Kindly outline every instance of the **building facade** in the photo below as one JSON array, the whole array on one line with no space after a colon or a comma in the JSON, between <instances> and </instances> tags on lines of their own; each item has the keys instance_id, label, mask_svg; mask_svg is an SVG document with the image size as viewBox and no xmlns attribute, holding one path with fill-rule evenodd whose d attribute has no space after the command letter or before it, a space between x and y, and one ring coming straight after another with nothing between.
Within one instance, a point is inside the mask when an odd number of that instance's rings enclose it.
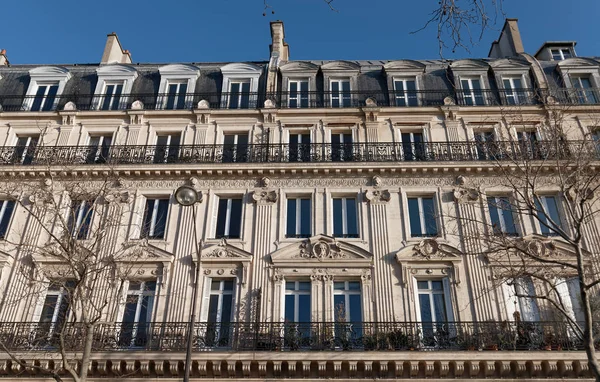
<instances>
[{"instance_id":1,"label":"building facade","mask_svg":"<svg viewBox=\"0 0 600 382\"><path fill-rule=\"evenodd\" d=\"M4 52L0 57L0 172L5 185L0 213L0 338L9 351L0 354L0 374L7 379L46 378L41 372L18 363L8 352L27 364L61 370L55 330L77 312L69 287L73 271L58 253L80 256L80 252L54 248L53 239L62 243L61 220L71 239L97 249L86 261L112 260L95 281L104 295L94 331L89 378L182 378L193 303L198 314L192 330L191 379L263 379L530 378L589 378L586 356L544 303L521 295L549 293L530 278L502 280L502 273L487 256L484 236L498 233L546 244L554 229L530 217L501 207L517 198L501 187L497 150L538 155L548 137L544 127L553 106L568 105L569 141L581 141L596 133L600 99L600 61L576 56L573 43L548 42L533 56L524 52L515 20L507 20L499 40L492 45L489 58L449 61L292 61L281 22L271 22L272 43L268 62L134 64L114 34L109 36L101 64L43 66L10 65ZM541 200L551 220L568 226L569 218L561 206L566 196L550 184ZM559 288L574 318L581 314L574 280L568 274ZM177 204L173 192L183 184L195 188L202 200L191 208ZM597 218L589 222L586 249L593 259L600 253ZM551 250L570 251L557 238ZM67 325L71 340L79 332ZM525 321L530 334L519 333ZM78 349L69 349L76 364ZM40 195L51 193L50 203Z\"/></svg>"}]
</instances>

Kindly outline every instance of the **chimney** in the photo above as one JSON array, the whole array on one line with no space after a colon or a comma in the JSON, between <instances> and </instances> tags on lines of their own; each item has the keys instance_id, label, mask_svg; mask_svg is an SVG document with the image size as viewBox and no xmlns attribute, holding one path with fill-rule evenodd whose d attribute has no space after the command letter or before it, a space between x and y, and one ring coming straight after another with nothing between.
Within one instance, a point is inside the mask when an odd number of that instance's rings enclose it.
<instances>
[{"instance_id":1,"label":"chimney","mask_svg":"<svg viewBox=\"0 0 600 382\"><path fill-rule=\"evenodd\" d=\"M270 23L271 29L272 44L270 45L270 49L271 57L278 56L280 61L289 61L289 48L288 44L284 40L285 35L284 32L284 26L283 21L277 20Z\"/></svg>"},{"instance_id":2,"label":"chimney","mask_svg":"<svg viewBox=\"0 0 600 382\"><path fill-rule=\"evenodd\" d=\"M521 53L525 53L518 26L518 19L506 19L499 38L493 42L488 55L489 58L498 58L513 57L518 55Z\"/></svg>"},{"instance_id":3,"label":"chimney","mask_svg":"<svg viewBox=\"0 0 600 382\"><path fill-rule=\"evenodd\" d=\"M7 50L4 49L0 50L0 66L9 66L10 64L6 55L6 51Z\"/></svg>"},{"instance_id":4,"label":"chimney","mask_svg":"<svg viewBox=\"0 0 600 382\"><path fill-rule=\"evenodd\" d=\"M113 33L107 35L107 40L101 61L101 64L107 64L120 63L127 64L132 63L131 55L129 51L123 49L118 38L117 34L113 32Z\"/></svg>"}]
</instances>

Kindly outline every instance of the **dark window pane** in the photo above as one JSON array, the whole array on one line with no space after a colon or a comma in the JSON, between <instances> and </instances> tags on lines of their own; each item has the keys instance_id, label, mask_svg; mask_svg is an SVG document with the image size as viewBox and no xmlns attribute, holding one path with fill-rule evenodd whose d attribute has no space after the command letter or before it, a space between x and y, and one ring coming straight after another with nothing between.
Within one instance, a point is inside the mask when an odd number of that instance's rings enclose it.
<instances>
[{"instance_id":1,"label":"dark window pane","mask_svg":"<svg viewBox=\"0 0 600 382\"><path fill-rule=\"evenodd\" d=\"M435 210L434 206L434 202L432 198L423 198L422 201L423 209L425 224L426 232L427 236L437 236L437 228Z\"/></svg>"},{"instance_id":2,"label":"dark window pane","mask_svg":"<svg viewBox=\"0 0 600 382\"><path fill-rule=\"evenodd\" d=\"M241 230L242 208L242 199L232 199L231 204L231 212L230 221L229 238L241 238Z\"/></svg>"},{"instance_id":3,"label":"dark window pane","mask_svg":"<svg viewBox=\"0 0 600 382\"><path fill-rule=\"evenodd\" d=\"M249 107L250 93L250 83L242 83L242 91L240 104L240 108L244 108L245 109Z\"/></svg>"},{"instance_id":4,"label":"dark window pane","mask_svg":"<svg viewBox=\"0 0 600 382\"><path fill-rule=\"evenodd\" d=\"M221 323L228 323L231 321L232 311L232 295L223 295L222 302L222 306Z\"/></svg>"},{"instance_id":5,"label":"dark window pane","mask_svg":"<svg viewBox=\"0 0 600 382\"><path fill-rule=\"evenodd\" d=\"M287 202L287 229L286 233L288 237L294 237L296 234L296 199L288 199Z\"/></svg>"},{"instance_id":6,"label":"dark window pane","mask_svg":"<svg viewBox=\"0 0 600 382\"><path fill-rule=\"evenodd\" d=\"M339 237L343 236L343 218L342 203L342 199L333 199L333 232L334 236Z\"/></svg>"},{"instance_id":7,"label":"dark window pane","mask_svg":"<svg viewBox=\"0 0 600 382\"><path fill-rule=\"evenodd\" d=\"M2 205L3 208L4 206L4 212L0 221L0 239L1 239L5 238L8 230L9 225L12 215L14 209L15 203L14 201L4 201Z\"/></svg>"},{"instance_id":8,"label":"dark window pane","mask_svg":"<svg viewBox=\"0 0 600 382\"><path fill-rule=\"evenodd\" d=\"M153 212L155 200L149 198L146 202L143 219L143 223L141 235L142 238L148 238L150 232Z\"/></svg>"},{"instance_id":9,"label":"dark window pane","mask_svg":"<svg viewBox=\"0 0 600 382\"><path fill-rule=\"evenodd\" d=\"M228 199L220 199L218 204L217 221L216 234L216 238L224 237L226 224L227 212Z\"/></svg>"},{"instance_id":10,"label":"dark window pane","mask_svg":"<svg viewBox=\"0 0 600 382\"><path fill-rule=\"evenodd\" d=\"M414 236L422 236L423 234L421 227L418 199L416 198L408 198L408 208L411 234L414 238Z\"/></svg>"},{"instance_id":11,"label":"dark window pane","mask_svg":"<svg viewBox=\"0 0 600 382\"><path fill-rule=\"evenodd\" d=\"M299 322L310 322L311 320L310 301L310 297L312 297L308 294L304 294L306 295L300 295L298 296L299 300L298 319Z\"/></svg>"},{"instance_id":12,"label":"dark window pane","mask_svg":"<svg viewBox=\"0 0 600 382\"><path fill-rule=\"evenodd\" d=\"M428 281L417 281L417 283L418 289L423 290L425 290L429 289L429 285Z\"/></svg>"},{"instance_id":13,"label":"dark window pane","mask_svg":"<svg viewBox=\"0 0 600 382\"><path fill-rule=\"evenodd\" d=\"M31 111L40 111L44 98L47 87L45 86L38 86L35 97L32 104L31 109Z\"/></svg>"},{"instance_id":14,"label":"dark window pane","mask_svg":"<svg viewBox=\"0 0 600 382\"><path fill-rule=\"evenodd\" d=\"M334 290L345 290L345 283L343 282L334 282Z\"/></svg>"},{"instance_id":15,"label":"dark window pane","mask_svg":"<svg viewBox=\"0 0 600 382\"><path fill-rule=\"evenodd\" d=\"M169 200L167 199L161 199L157 202L159 203L158 208L155 225L154 234L152 237L153 238L161 239L164 238L166 226L167 217Z\"/></svg>"},{"instance_id":16,"label":"dark window pane","mask_svg":"<svg viewBox=\"0 0 600 382\"><path fill-rule=\"evenodd\" d=\"M187 90L187 84L180 84L179 88L179 92L177 104L177 109L184 109L185 107L185 102Z\"/></svg>"},{"instance_id":17,"label":"dark window pane","mask_svg":"<svg viewBox=\"0 0 600 382\"><path fill-rule=\"evenodd\" d=\"M347 232L348 236L353 237L358 237L357 218L356 202L354 198L348 198L346 200Z\"/></svg>"},{"instance_id":18,"label":"dark window pane","mask_svg":"<svg viewBox=\"0 0 600 382\"><path fill-rule=\"evenodd\" d=\"M491 197L489 198L488 199L488 204L490 213L490 217L492 228L494 234L501 234L502 232L499 214L498 211L495 198Z\"/></svg>"},{"instance_id":19,"label":"dark window pane","mask_svg":"<svg viewBox=\"0 0 600 382\"><path fill-rule=\"evenodd\" d=\"M310 236L311 232L311 203L310 199L301 199L301 219L300 223L301 225L300 234L304 237Z\"/></svg>"},{"instance_id":20,"label":"dark window pane","mask_svg":"<svg viewBox=\"0 0 600 382\"><path fill-rule=\"evenodd\" d=\"M334 295L334 318L336 322L345 322L346 320L346 315L345 296L341 295Z\"/></svg>"},{"instance_id":21,"label":"dark window pane","mask_svg":"<svg viewBox=\"0 0 600 382\"><path fill-rule=\"evenodd\" d=\"M210 295L209 308L208 316L207 320L209 323L213 323L217 322L218 304L219 295Z\"/></svg>"},{"instance_id":22,"label":"dark window pane","mask_svg":"<svg viewBox=\"0 0 600 382\"><path fill-rule=\"evenodd\" d=\"M446 310L445 303L445 299L443 294L434 294L433 297L433 301L435 309L435 316L436 322L446 322L447 320Z\"/></svg>"},{"instance_id":23,"label":"dark window pane","mask_svg":"<svg viewBox=\"0 0 600 382\"><path fill-rule=\"evenodd\" d=\"M167 102L165 108L170 110L174 108L175 100L176 96L177 84L170 84L168 88Z\"/></svg>"},{"instance_id":24,"label":"dark window pane","mask_svg":"<svg viewBox=\"0 0 600 382\"><path fill-rule=\"evenodd\" d=\"M428 294L419 294L419 300L421 319L422 322L433 322L433 316L431 306L430 299Z\"/></svg>"},{"instance_id":25,"label":"dark window pane","mask_svg":"<svg viewBox=\"0 0 600 382\"><path fill-rule=\"evenodd\" d=\"M52 322L53 317L56 307L58 299L58 296L54 295L48 295L45 299L40 318L40 323L48 323Z\"/></svg>"},{"instance_id":26,"label":"dark window pane","mask_svg":"<svg viewBox=\"0 0 600 382\"><path fill-rule=\"evenodd\" d=\"M121 95L122 93L123 85L120 84L115 86L114 94L112 104L111 110L119 110L120 108Z\"/></svg>"},{"instance_id":27,"label":"dark window pane","mask_svg":"<svg viewBox=\"0 0 600 382\"><path fill-rule=\"evenodd\" d=\"M349 315L350 313L349 321L352 322L361 322L362 320L361 298L361 294L354 294L349 296Z\"/></svg>"},{"instance_id":28,"label":"dark window pane","mask_svg":"<svg viewBox=\"0 0 600 382\"><path fill-rule=\"evenodd\" d=\"M295 300L294 295L286 295L285 298L285 307L284 318L286 322L295 322L295 304L294 306Z\"/></svg>"}]
</instances>

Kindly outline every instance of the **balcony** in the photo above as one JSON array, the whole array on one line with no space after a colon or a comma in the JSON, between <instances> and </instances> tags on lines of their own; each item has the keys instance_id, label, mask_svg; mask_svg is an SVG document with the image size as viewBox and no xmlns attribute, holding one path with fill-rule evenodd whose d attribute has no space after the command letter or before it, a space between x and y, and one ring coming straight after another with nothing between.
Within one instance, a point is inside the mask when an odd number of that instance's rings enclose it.
<instances>
[{"instance_id":1,"label":"balcony","mask_svg":"<svg viewBox=\"0 0 600 382\"><path fill-rule=\"evenodd\" d=\"M96 165L183 164L256 163L337 163L392 162L403 163L480 161L487 162L527 160L560 160L583 155L587 158L600 158L600 147L593 141L568 141L562 142L548 141L517 142L513 141L493 142L453 142L389 143L301 144L195 145L168 146L160 145L120 145L99 149L95 147L77 146L0 147L0 166L15 165L50 166Z\"/></svg>"},{"instance_id":2,"label":"balcony","mask_svg":"<svg viewBox=\"0 0 600 382\"><path fill-rule=\"evenodd\" d=\"M108 111L132 109L134 101L141 101L143 110L190 110L198 108L201 101L201 107L211 109L256 109L265 107L265 100L273 101L273 107L282 109L325 108L353 108L369 106L388 107L437 107L445 104L447 97L451 97L456 104L462 106L492 106L535 105L540 104L550 95L555 102L568 105L600 105L600 89L593 88L583 89L566 89L562 88L542 92L535 89L489 90L476 90L466 91L445 89L441 90L395 91L358 91L336 92L323 91L315 92L296 92L282 91L268 94L258 93L227 93L215 92L209 93L155 94L122 94L118 95L108 94L93 95L87 94L66 94L48 97L15 95L0 95L0 110L8 112L27 111L50 111L63 110L67 102L72 102L79 111L100 110ZM42 109L31 107L37 104L45 104Z\"/></svg>"},{"instance_id":3,"label":"balcony","mask_svg":"<svg viewBox=\"0 0 600 382\"><path fill-rule=\"evenodd\" d=\"M462 351L473 350L564 350L581 350L583 346L575 331L563 322L457 322L435 323L409 322L356 322L262 323L195 323L193 329L193 352L216 350L247 352L284 350L291 351L334 351L338 350L357 351L419 351L442 350ZM94 329L93 351L158 351L181 352L186 351L189 323L166 322L138 324L127 323L107 324L97 324ZM58 348L58 328L48 323L1 323L0 328L0 341L9 351L47 351ZM68 324L64 330L65 350L72 351L81 350L85 337L85 328L77 324Z\"/></svg>"}]
</instances>

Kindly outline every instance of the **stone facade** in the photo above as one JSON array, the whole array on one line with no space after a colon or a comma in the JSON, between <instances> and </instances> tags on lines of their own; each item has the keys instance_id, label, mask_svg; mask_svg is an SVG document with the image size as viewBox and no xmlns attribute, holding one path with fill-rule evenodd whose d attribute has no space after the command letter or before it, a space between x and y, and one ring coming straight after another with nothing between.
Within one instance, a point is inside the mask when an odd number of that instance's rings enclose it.
<instances>
[{"instance_id":1,"label":"stone facade","mask_svg":"<svg viewBox=\"0 0 600 382\"><path fill-rule=\"evenodd\" d=\"M32 190L52 188L58 205L69 207L73 189L99 189L110 174L117 182L91 216L91 225L113 220L101 253L121 253L115 273L101 284L108 296L100 325L119 339L93 353L89 374L93 378L134 378L179 379L185 371L185 334L193 303L198 313L196 338L190 367L192 378L268 379L525 378L588 378L585 354L580 351L543 352L540 346L521 352L498 351L495 342L445 345L441 339L459 338L462 332L494 326L492 322L514 325L514 315L497 278L503 277L486 256L480 236L490 233L480 222L490 222L486 196L503 190L497 163L487 160L476 137L486 133L502 142L518 141L522 132L543 142L545 122L555 106L573 102L568 114L569 140L582 140L597 129L600 64L595 58L539 59L523 52L515 21L510 20L513 42L494 45L492 59L452 61L324 61L302 62L289 60L281 22L272 23L273 42L269 62L181 65L132 64L115 35L110 35L102 65L36 67L0 64L0 175L7 186L1 192L23 200L6 220L5 240L0 243L0 320L2 329L29 339L48 312L48 282L67 275L58 262L34 252L50 240L42 221L32 221L23 206L43 206L45 201ZM129 300L126 288L153 282L152 302L131 317L128 344L122 342ZM31 350L15 345L25 361L59 369L59 356L48 347ZM0 374L9 379L42 378L0 353ZM516 234L532 240L548 240L532 218L515 215ZM191 185L203 198L193 208L178 206L172 193L181 185ZM600 254L598 220L589 223L586 251ZM197 300L192 301L195 265L200 264ZM552 322L541 305L535 319ZM564 197L547 182L559 206ZM573 90L591 85L573 101ZM127 252L130 245L139 249L135 256ZM520 118L518 129L510 120Z\"/></svg>"}]
</instances>

